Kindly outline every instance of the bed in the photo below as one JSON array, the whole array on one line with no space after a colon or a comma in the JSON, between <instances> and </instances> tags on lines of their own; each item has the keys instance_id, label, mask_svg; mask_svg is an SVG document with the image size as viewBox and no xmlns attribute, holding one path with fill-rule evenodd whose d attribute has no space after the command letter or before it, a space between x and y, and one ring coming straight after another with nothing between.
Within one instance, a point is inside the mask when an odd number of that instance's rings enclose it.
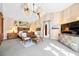
<instances>
[{"instance_id":1,"label":"bed","mask_svg":"<svg viewBox=\"0 0 79 59\"><path fill-rule=\"evenodd\" d=\"M30 39L31 38L27 36L28 34L28 32L29 28L18 27L17 29L18 31L18 36L22 41L26 41Z\"/></svg>"},{"instance_id":2,"label":"bed","mask_svg":"<svg viewBox=\"0 0 79 59\"><path fill-rule=\"evenodd\" d=\"M42 38L37 36L35 33L36 32L28 32L29 30L29 28L26 28L18 27L18 36L21 40L25 42L29 40L31 40L36 43L37 43L43 40Z\"/></svg>"}]
</instances>

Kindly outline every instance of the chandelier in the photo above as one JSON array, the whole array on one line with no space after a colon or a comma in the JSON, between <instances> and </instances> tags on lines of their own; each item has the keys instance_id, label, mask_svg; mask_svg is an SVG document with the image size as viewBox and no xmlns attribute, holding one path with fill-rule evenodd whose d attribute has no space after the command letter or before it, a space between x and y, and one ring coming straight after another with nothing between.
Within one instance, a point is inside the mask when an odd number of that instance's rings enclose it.
<instances>
[{"instance_id":1,"label":"chandelier","mask_svg":"<svg viewBox=\"0 0 79 59\"><path fill-rule=\"evenodd\" d=\"M32 5L32 2L30 7L29 4L25 3L24 3L24 11L27 16L31 15L32 14L33 14L39 17L40 20L40 13L39 8L41 7L38 7L35 11L35 6L36 6L34 2Z\"/></svg>"}]
</instances>

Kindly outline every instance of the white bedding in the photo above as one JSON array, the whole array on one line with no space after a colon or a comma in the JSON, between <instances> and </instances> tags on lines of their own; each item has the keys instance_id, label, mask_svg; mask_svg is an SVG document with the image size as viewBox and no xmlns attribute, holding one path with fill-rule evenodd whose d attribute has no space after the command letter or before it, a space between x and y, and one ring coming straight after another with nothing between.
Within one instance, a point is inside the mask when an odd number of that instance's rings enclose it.
<instances>
[{"instance_id":1,"label":"white bedding","mask_svg":"<svg viewBox=\"0 0 79 59\"><path fill-rule=\"evenodd\" d=\"M24 40L28 40L32 38L28 37L27 38L27 33L22 31L21 31L18 33L19 37L20 37Z\"/></svg>"},{"instance_id":2,"label":"white bedding","mask_svg":"<svg viewBox=\"0 0 79 59\"><path fill-rule=\"evenodd\" d=\"M21 37L27 37L27 33L22 31L19 31L18 35Z\"/></svg>"}]
</instances>

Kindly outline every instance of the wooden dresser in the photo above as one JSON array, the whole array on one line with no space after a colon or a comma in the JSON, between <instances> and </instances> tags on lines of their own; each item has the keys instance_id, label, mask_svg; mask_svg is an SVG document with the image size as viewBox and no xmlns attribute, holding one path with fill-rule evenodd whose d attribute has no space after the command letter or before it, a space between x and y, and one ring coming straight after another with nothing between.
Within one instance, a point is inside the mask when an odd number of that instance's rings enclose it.
<instances>
[{"instance_id":1,"label":"wooden dresser","mask_svg":"<svg viewBox=\"0 0 79 59\"><path fill-rule=\"evenodd\" d=\"M7 33L7 39L16 39L17 37L17 33Z\"/></svg>"}]
</instances>

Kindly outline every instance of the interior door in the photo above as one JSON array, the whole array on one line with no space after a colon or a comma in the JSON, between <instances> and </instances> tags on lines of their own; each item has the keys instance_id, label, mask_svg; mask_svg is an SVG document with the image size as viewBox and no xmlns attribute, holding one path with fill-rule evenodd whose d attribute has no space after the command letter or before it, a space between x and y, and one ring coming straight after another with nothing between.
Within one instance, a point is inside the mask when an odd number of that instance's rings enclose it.
<instances>
[{"instance_id":1,"label":"interior door","mask_svg":"<svg viewBox=\"0 0 79 59\"><path fill-rule=\"evenodd\" d=\"M50 38L50 30L49 27L50 29L49 22L49 21L45 21L44 24L44 38Z\"/></svg>"},{"instance_id":2,"label":"interior door","mask_svg":"<svg viewBox=\"0 0 79 59\"><path fill-rule=\"evenodd\" d=\"M1 12L0 13L0 45L1 45L3 38L3 16Z\"/></svg>"}]
</instances>

